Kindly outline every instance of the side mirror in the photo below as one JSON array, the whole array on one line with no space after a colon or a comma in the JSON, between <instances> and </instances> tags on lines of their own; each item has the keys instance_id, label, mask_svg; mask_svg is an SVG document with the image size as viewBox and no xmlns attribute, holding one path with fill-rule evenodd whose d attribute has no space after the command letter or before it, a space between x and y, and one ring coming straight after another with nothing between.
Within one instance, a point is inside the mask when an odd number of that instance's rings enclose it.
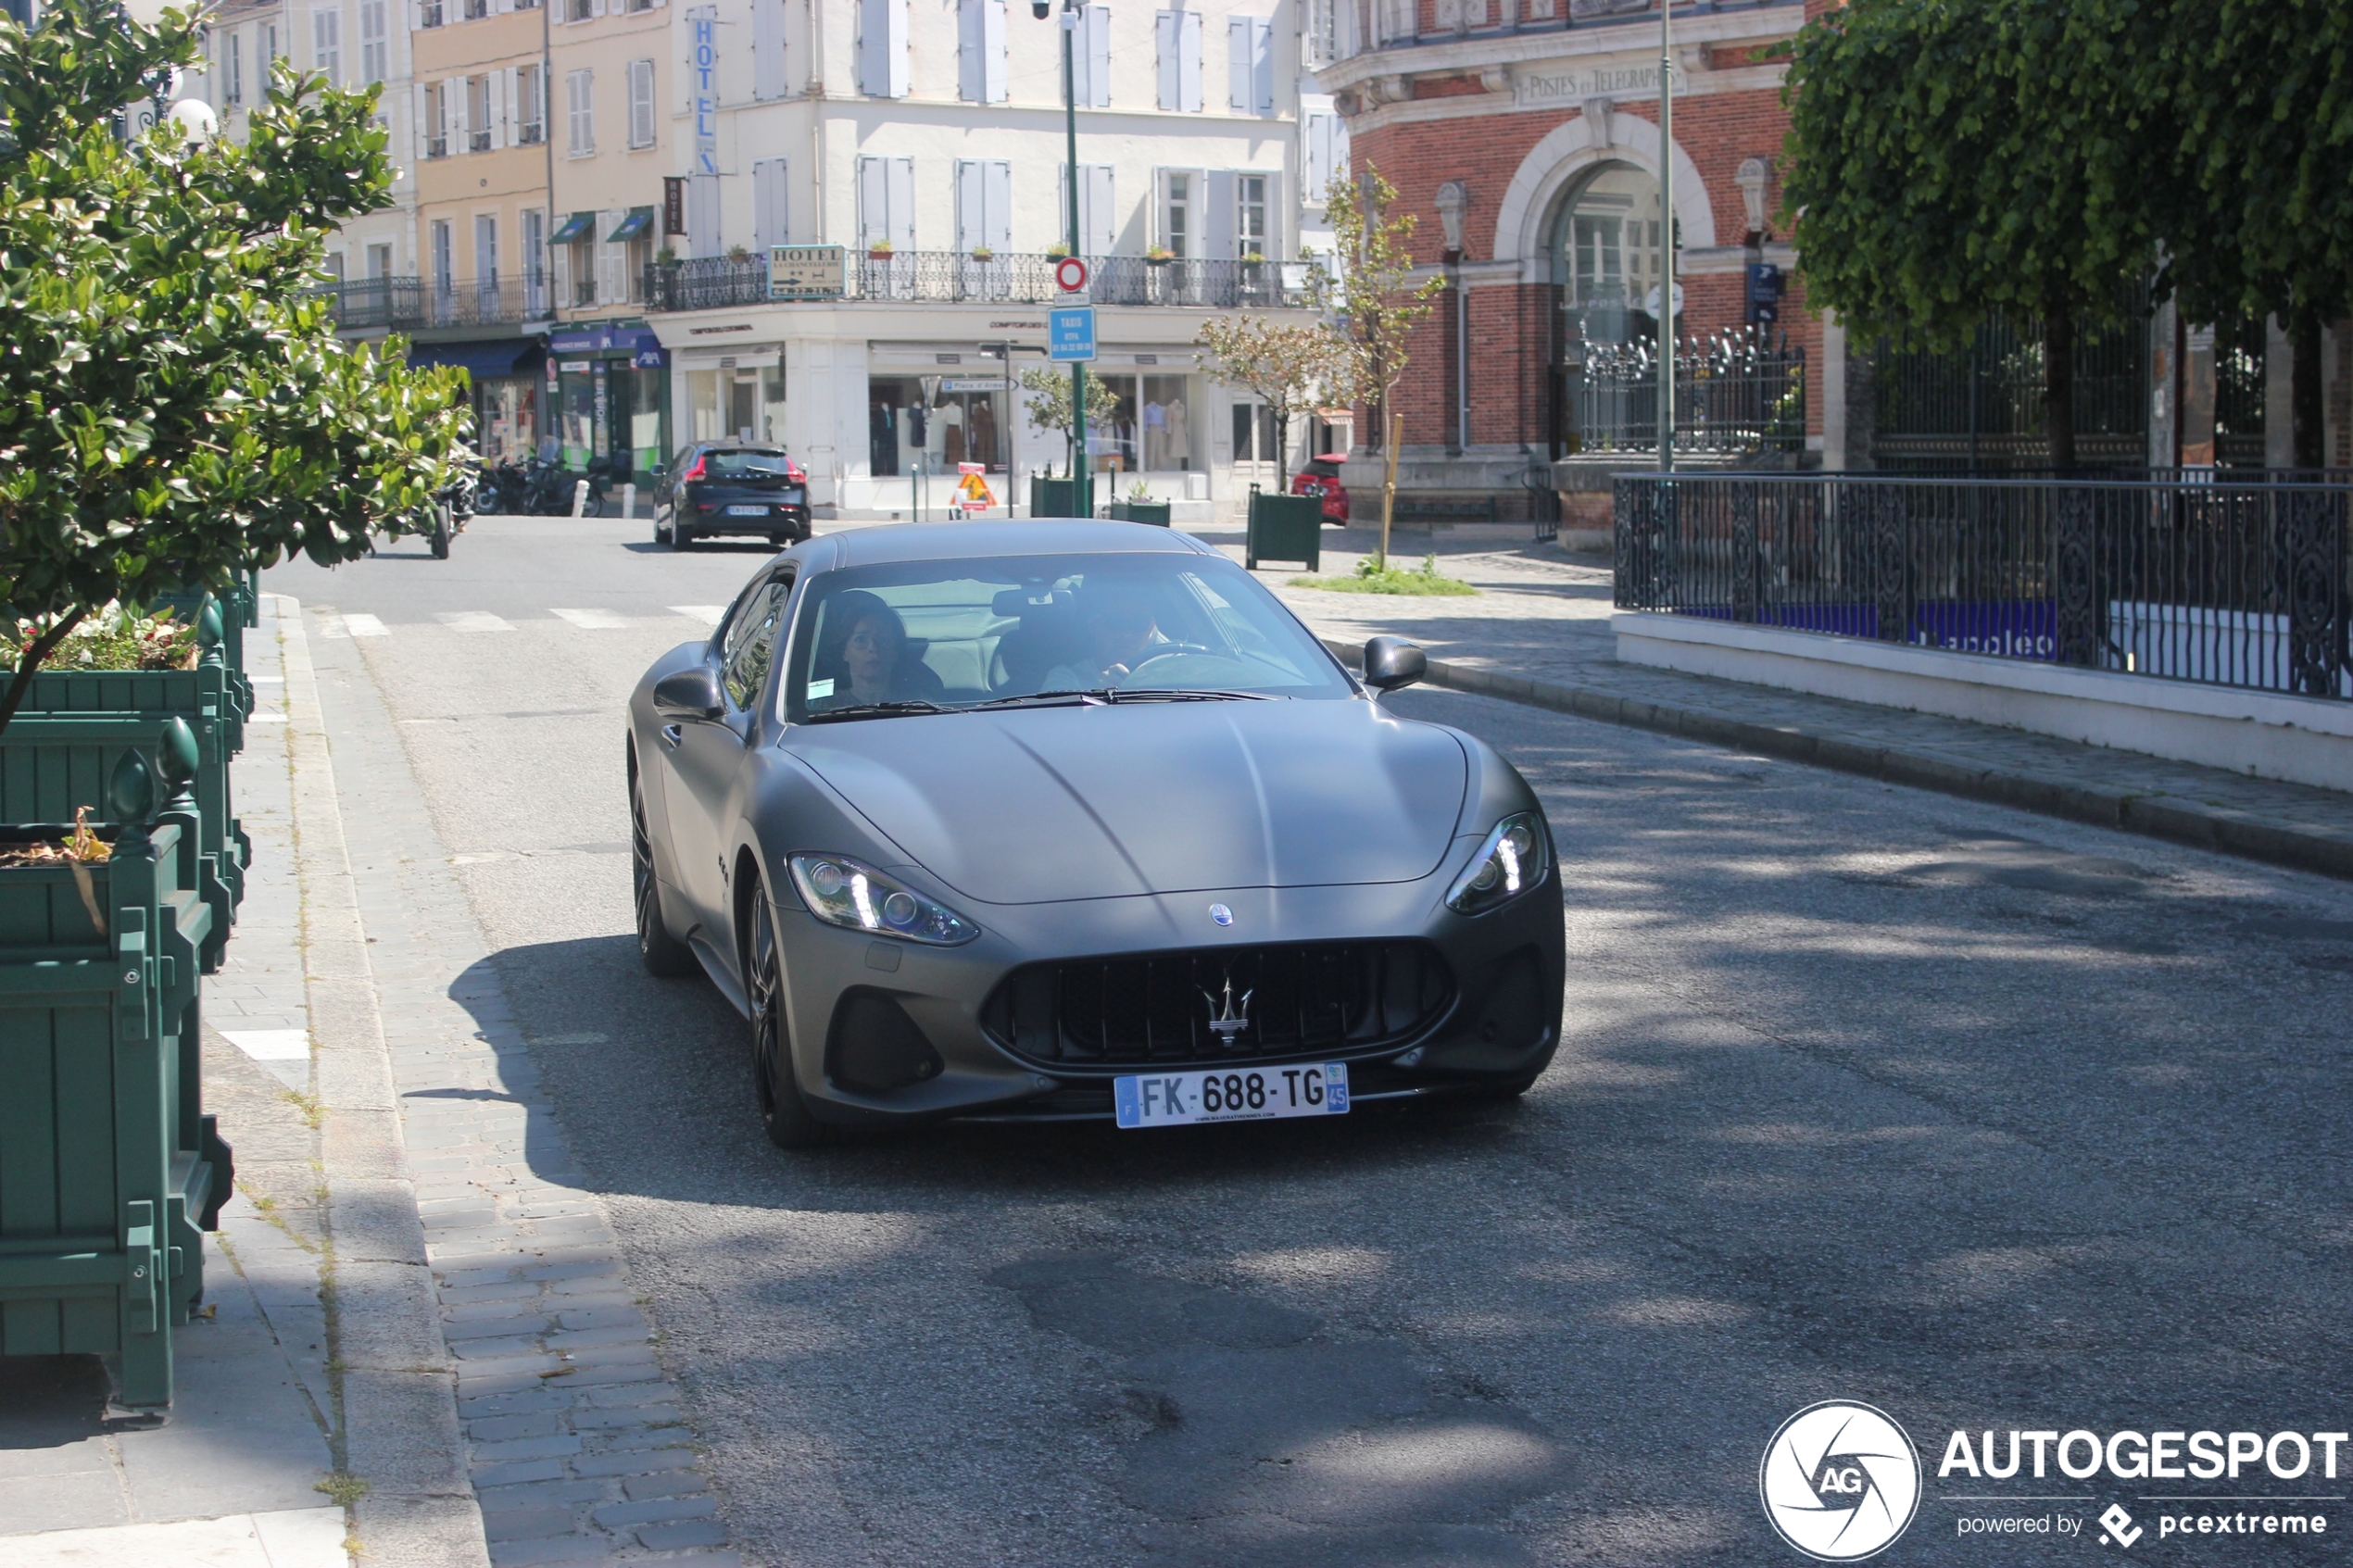
<instances>
[{"instance_id":1,"label":"side mirror","mask_svg":"<svg viewBox=\"0 0 2353 1568\"><path fill-rule=\"evenodd\" d=\"M1393 636L1377 636L1368 640L1363 652L1364 684L1382 692L1391 691L1424 680L1428 663L1424 650L1411 642Z\"/></svg>"},{"instance_id":2,"label":"side mirror","mask_svg":"<svg viewBox=\"0 0 2353 1568\"><path fill-rule=\"evenodd\" d=\"M724 712L724 699L717 675L709 666L699 666L673 672L658 681L652 695L657 715L664 719L703 721L716 719Z\"/></svg>"}]
</instances>

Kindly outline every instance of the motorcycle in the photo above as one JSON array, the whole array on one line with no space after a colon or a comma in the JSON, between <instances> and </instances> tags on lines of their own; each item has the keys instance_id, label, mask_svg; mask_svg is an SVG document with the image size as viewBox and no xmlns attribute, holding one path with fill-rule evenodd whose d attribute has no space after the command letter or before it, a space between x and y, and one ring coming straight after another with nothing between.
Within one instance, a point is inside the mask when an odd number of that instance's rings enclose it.
<instances>
[{"instance_id":1,"label":"motorcycle","mask_svg":"<svg viewBox=\"0 0 2353 1568\"><path fill-rule=\"evenodd\" d=\"M554 460L535 458L524 472L520 510L530 516L571 516L576 486L585 480L588 489L582 513L586 516L601 516L610 482L610 463L605 458L592 460L585 471L572 470Z\"/></svg>"},{"instance_id":2,"label":"motorcycle","mask_svg":"<svg viewBox=\"0 0 2353 1568\"><path fill-rule=\"evenodd\" d=\"M430 549L434 559L448 559L453 535L463 532L467 523L475 514L477 500L477 476L473 468L461 469L457 476L437 494L433 509L433 526L429 535Z\"/></svg>"}]
</instances>

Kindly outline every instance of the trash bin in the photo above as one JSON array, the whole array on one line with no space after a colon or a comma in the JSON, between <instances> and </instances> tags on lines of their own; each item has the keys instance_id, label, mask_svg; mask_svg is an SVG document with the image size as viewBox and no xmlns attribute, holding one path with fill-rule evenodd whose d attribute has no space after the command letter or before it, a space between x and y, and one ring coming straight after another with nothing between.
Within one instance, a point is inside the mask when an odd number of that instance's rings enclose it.
<instances>
[{"instance_id":1,"label":"trash bin","mask_svg":"<svg viewBox=\"0 0 2353 1568\"><path fill-rule=\"evenodd\" d=\"M1084 519L1092 514L1083 506L1079 484L1075 479L1053 479L1036 475L1031 481L1030 512L1033 518L1052 519Z\"/></svg>"},{"instance_id":2,"label":"trash bin","mask_svg":"<svg viewBox=\"0 0 2353 1568\"><path fill-rule=\"evenodd\" d=\"M1303 561L1308 571L1319 571L1322 525L1320 497L1265 493L1253 484L1251 495L1245 551L1245 567L1255 571L1262 558Z\"/></svg>"}]
</instances>

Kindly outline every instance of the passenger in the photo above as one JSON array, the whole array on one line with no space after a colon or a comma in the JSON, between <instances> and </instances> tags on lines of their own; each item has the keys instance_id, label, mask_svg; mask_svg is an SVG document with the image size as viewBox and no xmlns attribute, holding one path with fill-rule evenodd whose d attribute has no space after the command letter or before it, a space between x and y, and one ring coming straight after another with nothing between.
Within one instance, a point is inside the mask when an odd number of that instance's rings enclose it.
<instances>
[{"instance_id":1,"label":"passenger","mask_svg":"<svg viewBox=\"0 0 2353 1568\"><path fill-rule=\"evenodd\" d=\"M1121 588L1098 588L1088 594L1081 606L1082 652L1049 670L1039 686L1044 691L1116 688L1170 641L1159 632L1150 606L1139 596Z\"/></svg>"},{"instance_id":2,"label":"passenger","mask_svg":"<svg viewBox=\"0 0 2353 1568\"><path fill-rule=\"evenodd\" d=\"M860 589L838 596L830 605L825 630L812 659L812 685L822 687L830 681L830 695L812 698L811 711L875 702L917 699L943 701L946 690L938 676L923 662L920 648L911 641L897 612L875 596Z\"/></svg>"}]
</instances>

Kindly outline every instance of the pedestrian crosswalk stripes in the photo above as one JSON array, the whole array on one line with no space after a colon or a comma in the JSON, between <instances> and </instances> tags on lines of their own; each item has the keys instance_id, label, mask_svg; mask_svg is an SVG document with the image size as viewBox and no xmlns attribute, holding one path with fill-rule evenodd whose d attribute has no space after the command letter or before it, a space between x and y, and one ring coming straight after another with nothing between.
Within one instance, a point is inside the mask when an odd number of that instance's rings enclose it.
<instances>
[{"instance_id":1,"label":"pedestrian crosswalk stripes","mask_svg":"<svg viewBox=\"0 0 2353 1568\"><path fill-rule=\"evenodd\" d=\"M388 629L379 618L371 614L360 613L349 613L342 617L346 635L353 637L384 636L389 634Z\"/></svg>"},{"instance_id":2,"label":"pedestrian crosswalk stripes","mask_svg":"<svg viewBox=\"0 0 2353 1568\"><path fill-rule=\"evenodd\" d=\"M480 610L437 612L435 619L452 630L470 633L503 633L515 631L513 624L497 614Z\"/></svg>"},{"instance_id":3,"label":"pedestrian crosswalk stripes","mask_svg":"<svg viewBox=\"0 0 2353 1568\"><path fill-rule=\"evenodd\" d=\"M727 607L724 605L679 605L667 607L674 613L714 625L724 616Z\"/></svg>"},{"instance_id":4,"label":"pedestrian crosswalk stripes","mask_svg":"<svg viewBox=\"0 0 2353 1568\"><path fill-rule=\"evenodd\" d=\"M570 608L551 607L549 613L583 630L616 630L625 628L629 623L626 619L612 611L600 608Z\"/></svg>"}]
</instances>

